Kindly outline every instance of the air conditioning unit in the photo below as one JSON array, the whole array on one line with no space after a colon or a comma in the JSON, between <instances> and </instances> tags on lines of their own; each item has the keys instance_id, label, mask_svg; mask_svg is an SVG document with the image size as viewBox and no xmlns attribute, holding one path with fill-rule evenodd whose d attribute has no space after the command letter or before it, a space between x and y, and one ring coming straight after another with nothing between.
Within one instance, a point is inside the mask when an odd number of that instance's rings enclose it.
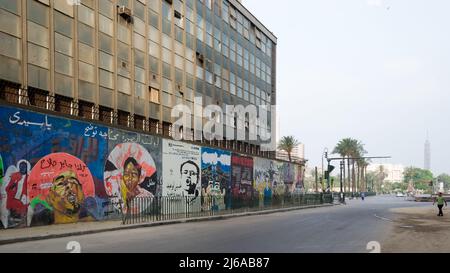
<instances>
[{"instance_id":1,"label":"air conditioning unit","mask_svg":"<svg viewBox=\"0 0 450 273\"><path fill-rule=\"evenodd\" d=\"M119 6L118 9L118 14L121 15L131 16L131 10L125 6Z\"/></svg>"},{"instance_id":2,"label":"air conditioning unit","mask_svg":"<svg viewBox=\"0 0 450 273\"><path fill-rule=\"evenodd\" d=\"M129 22L132 22L132 14L130 9L125 6L118 6L118 14L122 17Z\"/></svg>"}]
</instances>

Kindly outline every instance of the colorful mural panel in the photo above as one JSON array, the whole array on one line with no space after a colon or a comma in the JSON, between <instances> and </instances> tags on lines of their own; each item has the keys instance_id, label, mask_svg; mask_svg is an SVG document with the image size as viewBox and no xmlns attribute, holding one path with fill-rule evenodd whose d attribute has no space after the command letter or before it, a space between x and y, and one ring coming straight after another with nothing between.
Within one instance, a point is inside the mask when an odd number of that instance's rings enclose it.
<instances>
[{"instance_id":1,"label":"colorful mural panel","mask_svg":"<svg viewBox=\"0 0 450 273\"><path fill-rule=\"evenodd\" d=\"M231 159L232 171L232 194L233 198L240 198L246 200L252 198L255 194L253 186L253 169L254 165L253 158L249 157L241 156L242 155L233 154Z\"/></svg>"},{"instance_id":2,"label":"colorful mural panel","mask_svg":"<svg viewBox=\"0 0 450 273\"><path fill-rule=\"evenodd\" d=\"M163 195L171 197L179 196L184 197L189 197L191 202L192 201L199 198L201 194L201 174L200 170L201 162L201 150L200 146L169 140L163 140L163 175L164 179L163 186Z\"/></svg>"},{"instance_id":3,"label":"colorful mural panel","mask_svg":"<svg viewBox=\"0 0 450 273\"><path fill-rule=\"evenodd\" d=\"M32 169L27 184L29 203L27 215L27 221L29 226L48 224L72 223L84 220L95 220L97 209L97 203L95 199L95 187L93 177L89 169L84 162L77 158L66 153L55 153L46 156L39 161Z\"/></svg>"},{"instance_id":4,"label":"colorful mural panel","mask_svg":"<svg viewBox=\"0 0 450 273\"><path fill-rule=\"evenodd\" d=\"M104 181L107 194L115 205L116 209L121 210L131 206L131 201L135 198L160 196L161 174L161 150L160 139L152 136L132 133L114 129L110 129L109 133L111 137L109 143L111 151L105 164ZM132 208L131 213L137 212L136 208Z\"/></svg>"},{"instance_id":5,"label":"colorful mural panel","mask_svg":"<svg viewBox=\"0 0 450 273\"><path fill-rule=\"evenodd\" d=\"M245 201L253 201L259 195L260 200L269 201L273 195L293 192L303 188L303 172L300 166L288 163L265 159L248 157L221 150L170 140L164 140L160 137L112 128L8 106L0 106L0 222L4 228L20 227L108 219L114 214L120 217L118 213L138 212L137 208L132 205L126 208L125 204L140 197L152 199L156 196L165 196L164 203L158 203L156 209L161 209L161 213L179 213L229 209L233 207L232 200L237 200L242 208L254 204Z\"/></svg>"},{"instance_id":6,"label":"colorful mural panel","mask_svg":"<svg viewBox=\"0 0 450 273\"><path fill-rule=\"evenodd\" d=\"M275 167L272 160L265 159L256 157L254 160L254 178L255 184L254 182L255 189L258 193L260 198L264 201L259 203L267 204L271 199L273 195L273 191L272 190L273 186L273 182L276 178L277 169Z\"/></svg>"},{"instance_id":7,"label":"colorful mural panel","mask_svg":"<svg viewBox=\"0 0 450 273\"><path fill-rule=\"evenodd\" d=\"M202 184L202 196L205 196L203 207L206 211L208 209L207 205L212 204L211 210L222 210L229 206L230 202L225 200L226 194L231 195L231 154L232 153L212 148L204 147L202 149L202 174L201 178Z\"/></svg>"},{"instance_id":8,"label":"colorful mural panel","mask_svg":"<svg viewBox=\"0 0 450 273\"><path fill-rule=\"evenodd\" d=\"M98 210L94 212L96 218L101 218L103 214L102 207L105 202L106 194L103 184L103 167L105 160L107 148L108 134L107 128L100 126L94 126L90 124L12 107L0 106L0 150L4 167L10 168L8 175L3 180L8 179L8 185L2 182L1 193L1 222L5 228L31 224L32 213L24 213L23 207L30 205L31 200L25 190L20 198L18 190L27 188L29 183L28 179L29 173L44 157L56 153L64 153L74 156L86 165L92 175L94 191L97 195L89 202L94 202ZM15 191L14 198L8 197L12 195ZM51 218L46 222L52 222Z\"/></svg>"}]
</instances>

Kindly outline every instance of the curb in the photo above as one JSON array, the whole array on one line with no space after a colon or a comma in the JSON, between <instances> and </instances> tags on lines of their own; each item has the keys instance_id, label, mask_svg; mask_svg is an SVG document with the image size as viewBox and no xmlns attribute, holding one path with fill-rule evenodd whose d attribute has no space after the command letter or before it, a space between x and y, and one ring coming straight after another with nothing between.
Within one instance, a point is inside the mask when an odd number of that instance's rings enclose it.
<instances>
[{"instance_id":1,"label":"curb","mask_svg":"<svg viewBox=\"0 0 450 273\"><path fill-rule=\"evenodd\" d=\"M322 205L316 205L299 207L287 208L249 212L230 214L211 216L178 219L147 223L125 225L121 225L121 221L117 221L120 226L107 228L89 230L69 232L58 234L52 234L37 236L17 238L0 240L0 245L4 245L32 241L60 238L82 235L84 235L122 230L143 228L166 225L170 225L182 223L213 221L242 217L270 214L281 212L287 212L297 210L325 207L331 207L336 205L334 204L324 204Z\"/></svg>"}]
</instances>

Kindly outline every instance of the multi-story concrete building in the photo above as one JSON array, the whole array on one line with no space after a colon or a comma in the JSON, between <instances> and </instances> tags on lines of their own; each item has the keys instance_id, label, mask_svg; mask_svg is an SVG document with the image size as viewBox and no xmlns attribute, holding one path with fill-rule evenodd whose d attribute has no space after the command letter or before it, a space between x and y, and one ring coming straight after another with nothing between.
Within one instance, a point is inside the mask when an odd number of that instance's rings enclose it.
<instances>
[{"instance_id":1,"label":"multi-story concrete building","mask_svg":"<svg viewBox=\"0 0 450 273\"><path fill-rule=\"evenodd\" d=\"M368 173L369 172L379 172L381 165L386 175L386 177L383 182L390 183L398 183L403 182L403 177L404 177L403 173L405 168L403 165L399 164L370 164L367 168Z\"/></svg>"},{"instance_id":2,"label":"multi-story concrete building","mask_svg":"<svg viewBox=\"0 0 450 273\"><path fill-rule=\"evenodd\" d=\"M301 144L296 145L292 151L291 156L291 160L295 162L299 162L304 163L305 161L305 156L304 151L305 147L303 143L299 143ZM277 150L276 156L278 160L279 159L287 161L289 160L289 157L286 151L282 150Z\"/></svg>"},{"instance_id":3,"label":"multi-story concrete building","mask_svg":"<svg viewBox=\"0 0 450 273\"><path fill-rule=\"evenodd\" d=\"M173 133L171 111L174 105L183 103L194 109L195 97L201 97L203 105L276 105L276 48L277 38L262 24L238 0L16 0L0 0L0 98L7 101L103 122L169 136ZM261 152L258 141L216 140L208 143L220 147L256 155L273 157L275 153ZM277 128L270 121L266 124L257 124L262 127ZM191 131L191 137L202 133Z\"/></svg>"}]
</instances>

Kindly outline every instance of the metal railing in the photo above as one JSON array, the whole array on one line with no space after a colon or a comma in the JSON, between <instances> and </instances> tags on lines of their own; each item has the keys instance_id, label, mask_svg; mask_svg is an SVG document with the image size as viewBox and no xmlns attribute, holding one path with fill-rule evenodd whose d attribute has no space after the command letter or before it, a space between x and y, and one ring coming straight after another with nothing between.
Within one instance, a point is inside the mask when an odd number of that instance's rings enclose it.
<instances>
[{"instance_id":1,"label":"metal railing","mask_svg":"<svg viewBox=\"0 0 450 273\"><path fill-rule=\"evenodd\" d=\"M125 205L122 211L122 218L123 224L132 224L163 221L170 220L232 214L246 212L295 207L333 203L333 196L330 194L290 194L288 195L275 195L269 198L263 196L241 197L203 196L195 198L189 197L150 197L134 198Z\"/></svg>"}]
</instances>

